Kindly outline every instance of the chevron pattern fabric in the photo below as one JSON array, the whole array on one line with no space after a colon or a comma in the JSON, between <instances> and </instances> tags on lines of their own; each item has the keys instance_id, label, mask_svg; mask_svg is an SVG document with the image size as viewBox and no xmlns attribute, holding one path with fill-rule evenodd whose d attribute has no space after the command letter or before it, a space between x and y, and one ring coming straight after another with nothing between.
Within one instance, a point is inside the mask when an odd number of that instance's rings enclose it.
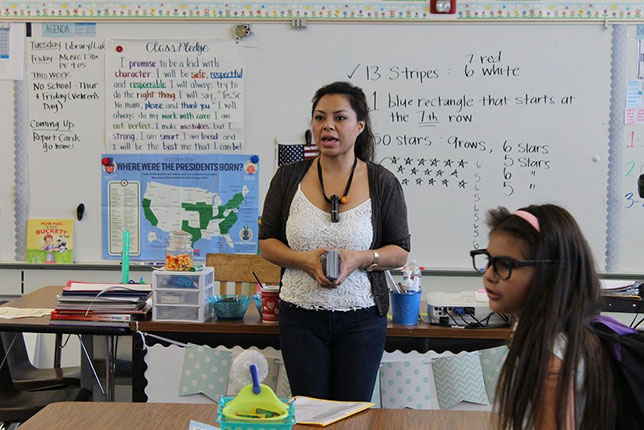
<instances>
[{"instance_id":1,"label":"chevron pattern fabric","mask_svg":"<svg viewBox=\"0 0 644 430\"><path fill-rule=\"evenodd\" d=\"M504 362L508 352L508 347L504 345L498 347L484 350L480 350L480 359L482 371L488 397L492 401L498 380L501 368Z\"/></svg>"},{"instance_id":2,"label":"chevron pattern fabric","mask_svg":"<svg viewBox=\"0 0 644 430\"><path fill-rule=\"evenodd\" d=\"M280 398L290 398L292 395L287 375L285 368L285 366L282 361L279 365L277 384L275 391L276 395Z\"/></svg>"},{"instance_id":3,"label":"chevron pattern fabric","mask_svg":"<svg viewBox=\"0 0 644 430\"><path fill-rule=\"evenodd\" d=\"M438 400L441 409L449 409L463 401L485 405L489 405L489 402L482 373L481 364L478 354L474 353L462 353L454 356L437 358L433 364L433 368Z\"/></svg>"}]
</instances>

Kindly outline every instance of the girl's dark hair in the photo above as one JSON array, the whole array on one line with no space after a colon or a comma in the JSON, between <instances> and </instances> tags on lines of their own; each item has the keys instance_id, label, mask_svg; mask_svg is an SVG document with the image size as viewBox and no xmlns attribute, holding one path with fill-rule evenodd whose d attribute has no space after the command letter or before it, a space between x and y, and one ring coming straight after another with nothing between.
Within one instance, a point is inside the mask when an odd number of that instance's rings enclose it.
<instances>
[{"instance_id":1,"label":"girl's dark hair","mask_svg":"<svg viewBox=\"0 0 644 430\"><path fill-rule=\"evenodd\" d=\"M544 260L558 260L556 264L536 264L534 279L516 328L509 345L509 352L502 369L496 391L496 399L500 415L499 426L504 429L522 429L525 420L529 427L534 426L538 405L542 404L545 383L555 340L560 333L567 338L562 370L558 376L559 391L556 398L556 413L558 428L564 428L569 384L585 392L586 400L583 415L575 417L579 429L613 429L615 425L615 396L612 364L599 339L590 328L591 318L600 312L600 285L590 248L575 220L568 211L556 205L546 204L521 208L537 217L540 227L539 233L523 218L509 213L507 209L500 207L488 213L488 223L492 233L505 233L525 243L525 259ZM583 367L583 385L579 387L576 378L579 367Z\"/></svg>"},{"instance_id":2,"label":"girl's dark hair","mask_svg":"<svg viewBox=\"0 0 644 430\"><path fill-rule=\"evenodd\" d=\"M312 100L312 115L314 114L317 104L323 96L333 94L341 94L347 96L352 108L356 113L358 121L364 121L365 125L364 129L358 136L355 143L354 152L357 157L364 161L373 161L374 153L374 136L372 131L371 122L369 115L369 109L366 97L362 89L347 82L338 81L327 85L317 90Z\"/></svg>"}]
</instances>

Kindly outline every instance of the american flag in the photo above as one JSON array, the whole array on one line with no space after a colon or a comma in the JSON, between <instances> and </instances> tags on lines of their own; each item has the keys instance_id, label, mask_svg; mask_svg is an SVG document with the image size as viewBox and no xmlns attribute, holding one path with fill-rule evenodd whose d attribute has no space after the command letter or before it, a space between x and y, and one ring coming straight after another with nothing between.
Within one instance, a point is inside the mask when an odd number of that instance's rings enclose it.
<instances>
[{"instance_id":1,"label":"american flag","mask_svg":"<svg viewBox=\"0 0 644 430\"><path fill-rule=\"evenodd\" d=\"M277 167L302 160L314 158L319 155L319 151L316 145L313 144L308 146L304 144L277 144Z\"/></svg>"}]
</instances>

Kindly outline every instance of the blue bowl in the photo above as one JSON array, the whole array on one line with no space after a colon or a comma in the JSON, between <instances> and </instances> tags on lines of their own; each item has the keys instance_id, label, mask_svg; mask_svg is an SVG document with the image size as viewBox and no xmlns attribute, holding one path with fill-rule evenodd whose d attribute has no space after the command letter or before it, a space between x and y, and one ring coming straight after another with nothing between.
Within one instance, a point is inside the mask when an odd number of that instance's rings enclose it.
<instances>
[{"instance_id":1,"label":"blue bowl","mask_svg":"<svg viewBox=\"0 0 644 430\"><path fill-rule=\"evenodd\" d=\"M218 320L232 320L243 319L250 302L250 296L228 295L217 295L210 297L210 302L212 305Z\"/></svg>"},{"instance_id":2,"label":"blue bowl","mask_svg":"<svg viewBox=\"0 0 644 430\"><path fill-rule=\"evenodd\" d=\"M261 318L262 314L262 306L261 293L257 293L252 296L259 315Z\"/></svg>"}]
</instances>

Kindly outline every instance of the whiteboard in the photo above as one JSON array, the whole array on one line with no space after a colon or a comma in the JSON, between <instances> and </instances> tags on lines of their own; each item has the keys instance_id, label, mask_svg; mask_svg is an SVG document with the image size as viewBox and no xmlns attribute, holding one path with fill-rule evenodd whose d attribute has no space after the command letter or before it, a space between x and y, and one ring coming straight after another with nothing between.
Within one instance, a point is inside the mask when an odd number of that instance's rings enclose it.
<instances>
[{"instance_id":1,"label":"whiteboard","mask_svg":"<svg viewBox=\"0 0 644 430\"><path fill-rule=\"evenodd\" d=\"M531 24L466 24L452 25L410 24L313 24L300 31L281 23L252 24L253 35L239 42L244 46L245 132L244 152L260 155L260 207L274 171L275 142L301 142L310 122L310 100L317 87L336 80L348 80L363 88L368 95L377 139L376 158L400 178L407 201L412 239L412 255L428 268L470 268L468 249L486 246L487 230L483 221L487 210L500 204L512 209L532 203L553 202L567 207L579 221L601 266L606 249L607 190L611 72L611 29L593 25ZM105 148L104 55L81 78L98 82L99 98L78 107L70 116L78 125L79 139L70 149L46 152L35 143L29 148L30 182L30 217L73 217L77 205L82 202L87 208L86 217L75 225L75 259L79 262L101 261L100 177L95 166ZM97 23L97 41L132 38L232 39L232 24ZM61 192L52 193L54 184Z\"/></svg>"}]
</instances>

